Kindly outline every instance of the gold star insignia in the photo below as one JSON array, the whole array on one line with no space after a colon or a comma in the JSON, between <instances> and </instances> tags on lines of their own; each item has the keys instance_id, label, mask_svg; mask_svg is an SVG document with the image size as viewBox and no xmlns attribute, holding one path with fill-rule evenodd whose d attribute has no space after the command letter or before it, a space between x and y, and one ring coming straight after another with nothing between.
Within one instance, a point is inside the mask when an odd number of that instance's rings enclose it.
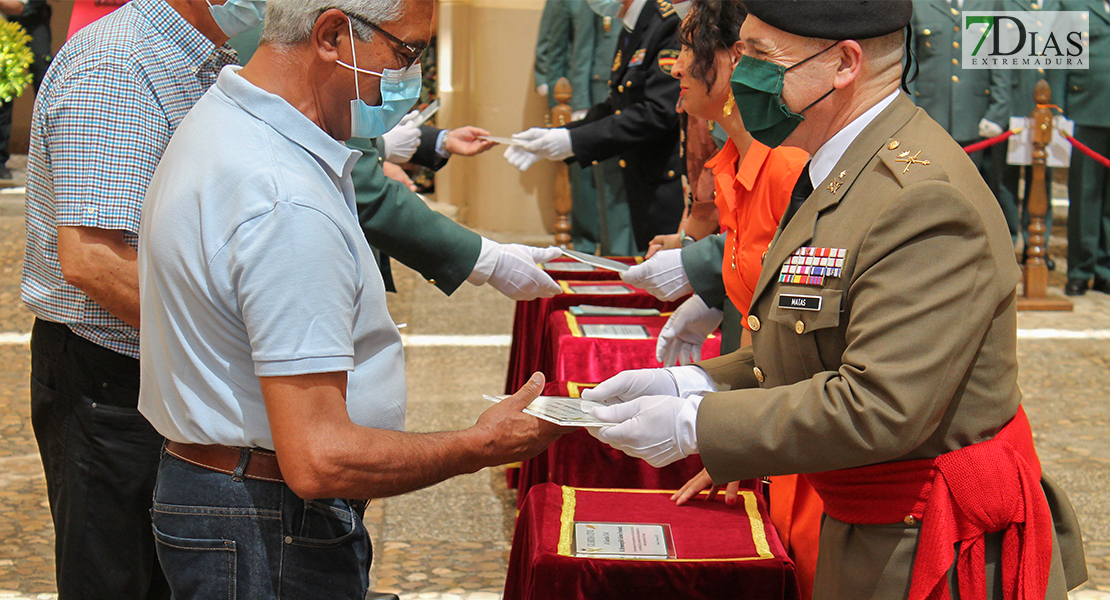
<instances>
[{"instance_id":1,"label":"gold star insignia","mask_svg":"<svg viewBox=\"0 0 1110 600\"><path fill-rule=\"evenodd\" d=\"M830 182L826 188L830 193L836 193L843 184L840 180L835 179L830 181Z\"/></svg>"}]
</instances>

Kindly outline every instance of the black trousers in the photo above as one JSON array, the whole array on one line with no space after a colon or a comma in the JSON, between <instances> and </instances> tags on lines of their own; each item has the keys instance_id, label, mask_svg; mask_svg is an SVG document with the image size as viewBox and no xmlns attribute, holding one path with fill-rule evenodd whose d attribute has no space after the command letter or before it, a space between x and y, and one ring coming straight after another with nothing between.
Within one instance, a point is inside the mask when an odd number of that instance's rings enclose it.
<instances>
[{"instance_id":1,"label":"black trousers","mask_svg":"<svg viewBox=\"0 0 1110 600\"><path fill-rule=\"evenodd\" d=\"M31 419L45 471L50 506L56 533L55 553L59 600L88 599L121 600L170 599L169 589L157 559L150 512L163 439L138 411L139 360L111 351L77 335L64 325L36 319L31 338Z\"/></svg>"}]
</instances>

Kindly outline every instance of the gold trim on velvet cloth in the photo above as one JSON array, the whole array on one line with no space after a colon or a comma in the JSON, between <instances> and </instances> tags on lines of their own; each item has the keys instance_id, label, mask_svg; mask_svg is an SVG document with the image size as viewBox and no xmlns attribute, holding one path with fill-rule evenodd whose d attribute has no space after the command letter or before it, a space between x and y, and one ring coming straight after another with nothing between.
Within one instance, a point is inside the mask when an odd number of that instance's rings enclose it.
<instances>
[{"instance_id":1,"label":"gold trim on velvet cloth","mask_svg":"<svg viewBox=\"0 0 1110 600\"><path fill-rule=\"evenodd\" d=\"M595 387L598 383L568 382L564 382L567 387L568 396L574 398L581 398L581 392L583 388L590 388Z\"/></svg>"},{"instance_id":2,"label":"gold trim on velvet cloth","mask_svg":"<svg viewBox=\"0 0 1110 600\"><path fill-rule=\"evenodd\" d=\"M560 280L556 283L558 283L562 289L564 294L574 294L570 287L568 282L565 280Z\"/></svg>"},{"instance_id":3,"label":"gold trim on velvet cloth","mask_svg":"<svg viewBox=\"0 0 1110 600\"><path fill-rule=\"evenodd\" d=\"M630 493L639 494L673 494L678 490L603 488L577 488L561 485L563 500L560 521L560 532L557 554L566 557L599 560L595 558L575 556L571 548L576 507L576 492ZM737 562L769 559L774 557L766 537L765 525L758 510L757 501L753 492L745 490L738 490L744 501L745 509L750 523L753 540L758 556L748 556L725 558L711 558L689 559L679 558L657 559L647 559L651 561L685 563L708 562ZM607 560L646 560L639 558L635 559L604 559ZM704 490L697 495L708 495L709 490Z\"/></svg>"},{"instance_id":4,"label":"gold trim on velvet cloth","mask_svg":"<svg viewBox=\"0 0 1110 600\"><path fill-rule=\"evenodd\" d=\"M582 337L581 331L579 327L577 319L575 315L568 311L566 311L565 314L567 324L570 331L573 337Z\"/></svg>"},{"instance_id":5,"label":"gold trim on velvet cloth","mask_svg":"<svg viewBox=\"0 0 1110 600\"><path fill-rule=\"evenodd\" d=\"M563 500L560 521L560 534L558 548L558 554L562 556L572 556L571 543L573 535L573 521L576 505L576 496L575 488L563 486L562 491Z\"/></svg>"}]
</instances>

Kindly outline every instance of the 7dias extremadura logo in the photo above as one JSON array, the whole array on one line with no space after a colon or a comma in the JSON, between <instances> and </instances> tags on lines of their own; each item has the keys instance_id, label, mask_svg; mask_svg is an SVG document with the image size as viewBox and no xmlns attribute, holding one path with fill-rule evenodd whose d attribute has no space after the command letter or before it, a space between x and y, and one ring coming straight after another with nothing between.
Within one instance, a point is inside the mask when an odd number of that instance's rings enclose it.
<instances>
[{"instance_id":1,"label":"7dias extremadura logo","mask_svg":"<svg viewBox=\"0 0 1110 600\"><path fill-rule=\"evenodd\" d=\"M1090 51L1088 13L1083 11L968 11L963 13L964 20L962 58L962 68L967 69L1088 69Z\"/></svg>"}]
</instances>

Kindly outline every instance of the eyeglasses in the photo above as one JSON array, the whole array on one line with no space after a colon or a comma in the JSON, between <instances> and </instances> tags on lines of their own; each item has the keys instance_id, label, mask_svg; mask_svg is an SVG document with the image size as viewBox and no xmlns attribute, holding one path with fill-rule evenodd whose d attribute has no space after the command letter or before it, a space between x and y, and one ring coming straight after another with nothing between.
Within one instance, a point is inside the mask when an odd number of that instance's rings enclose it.
<instances>
[{"instance_id":1,"label":"eyeglasses","mask_svg":"<svg viewBox=\"0 0 1110 600\"><path fill-rule=\"evenodd\" d=\"M405 68L410 67L420 60L422 54L426 47L426 44L414 45L410 44L391 34L376 24L360 16L351 14L349 17L353 18L370 27L383 36L392 43L394 51L405 64ZM408 52L402 52L398 46Z\"/></svg>"}]
</instances>

